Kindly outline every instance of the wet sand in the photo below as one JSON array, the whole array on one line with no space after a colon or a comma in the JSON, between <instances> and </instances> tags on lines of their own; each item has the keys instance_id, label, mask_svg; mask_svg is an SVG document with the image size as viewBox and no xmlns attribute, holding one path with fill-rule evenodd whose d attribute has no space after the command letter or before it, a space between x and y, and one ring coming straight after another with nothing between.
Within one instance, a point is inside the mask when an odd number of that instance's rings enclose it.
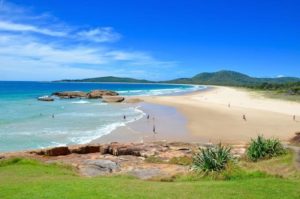
<instances>
[{"instance_id":1,"label":"wet sand","mask_svg":"<svg viewBox=\"0 0 300 199\"><path fill-rule=\"evenodd\" d=\"M203 140L198 137L200 136L194 136L188 132L187 125L187 121L185 117L174 107L169 106L150 103L139 103L140 108L146 115L141 119L126 125L117 129L111 133L93 141L93 143L109 143L113 141L116 142L142 142L165 141L172 141L201 142L205 143L208 141L203 139ZM153 126L155 126L155 132L153 132ZM149 114L149 119L146 118Z\"/></svg>"}]
</instances>

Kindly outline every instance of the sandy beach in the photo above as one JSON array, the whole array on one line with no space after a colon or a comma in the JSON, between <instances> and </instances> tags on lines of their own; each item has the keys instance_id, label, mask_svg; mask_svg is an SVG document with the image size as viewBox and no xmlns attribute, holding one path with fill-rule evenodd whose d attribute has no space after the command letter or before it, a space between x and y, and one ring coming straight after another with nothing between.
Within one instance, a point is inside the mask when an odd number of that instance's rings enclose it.
<instances>
[{"instance_id":1,"label":"sandy beach","mask_svg":"<svg viewBox=\"0 0 300 199\"><path fill-rule=\"evenodd\" d=\"M300 103L276 99L267 98L258 93L236 88L226 87L218 87L214 86L204 91L199 91L185 95L179 96L162 96L140 97L145 102L140 106L145 107L144 112L156 117L154 122L145 118L118 129L112 133L97 140L102 142L115 141L151 141L156 140L179 141L200 142L204 143L211 142L236 143L243 143L248 142L250 138L262 134L267 137L274 137L286 141L293 136L295 132L300 131ZM152 131L153 124L156 125L157 134L154 135ZM296 115L296 121L293 120L293 115ZM170 108L162 108L164 106ZM242 118L245 114L245 119Z\"/></svg>"}]
</instances>

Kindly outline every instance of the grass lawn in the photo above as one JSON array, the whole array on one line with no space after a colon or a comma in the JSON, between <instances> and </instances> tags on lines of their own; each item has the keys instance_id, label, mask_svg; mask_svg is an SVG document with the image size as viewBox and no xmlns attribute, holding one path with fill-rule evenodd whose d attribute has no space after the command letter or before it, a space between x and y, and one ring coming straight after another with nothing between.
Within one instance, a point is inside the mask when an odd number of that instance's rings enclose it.
<instances>
[{"instance_id":1,"label":"grass lawn","mask_svg":"<svg viewBox=\"0 0 300 199\"><path fill-rule=\"evenodd\" d=\"M153 181L144 181L123 176L88 178L80 177L70 168L57 165L48 165L31 160L6 161L0 164L0 199L7 199L11 198L18 199L41 199L45 198L58 199L79 198L83 199L116 198L212 198L295 198L299 199L300 195L300 179L286 179L271 177L255 177L225 181L208 180L192 181L161 182Z\"/></svg>"}]
</instances>

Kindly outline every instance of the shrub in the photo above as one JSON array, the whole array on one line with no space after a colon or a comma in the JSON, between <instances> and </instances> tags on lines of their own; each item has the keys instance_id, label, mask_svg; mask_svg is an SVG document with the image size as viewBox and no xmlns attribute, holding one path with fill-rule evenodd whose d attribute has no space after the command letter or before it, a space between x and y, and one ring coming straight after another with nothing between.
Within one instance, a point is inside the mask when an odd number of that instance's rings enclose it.
<instances>
[{"instance_id":1,"label":"shrub","mask_svg":"<svg viewBox=\"0 0 300 199\"><path fill-rule=\"evenodd\" d=\"M278 139L266 139L262 136L259 136L255 139L251 139L251 141L249 146L247 150L247 156L250 160L255 161L259 160L260 159L266 159L281 155L286 153L286 151L283 146Z\"/></svg>"},{"instance_id":2,"label":"shrub","mask_svg":"<svg viewBox=\"0 0 300 199\"><path fill-rule=\"evenodd\" d=\"M220 144L216 146L203 149L200 148L200 151L193 156L193 169L198 170L206 172L217 171L221 171L225 169L228 163L232 160L233 160L233 157L230 152L231 148L223 146Z\"/></svg>"}]
</instances>

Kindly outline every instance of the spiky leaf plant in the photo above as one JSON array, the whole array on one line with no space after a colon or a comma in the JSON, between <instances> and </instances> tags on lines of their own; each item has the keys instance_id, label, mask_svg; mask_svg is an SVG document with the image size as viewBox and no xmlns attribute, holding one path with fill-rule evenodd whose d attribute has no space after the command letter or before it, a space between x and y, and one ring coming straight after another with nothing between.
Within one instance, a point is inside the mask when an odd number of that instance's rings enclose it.
<instances>
[{"instance_id":1,"label":"spiky leaf plant","mask_svg":"<svg viewBox=\"0 0 300 199\"><path fill-rule=\"evenodd\" d=\"M278 139L266 139L262 136L259 136L255 139L251 139L251 141L247 150L247 156L250 160L255 161L259 160L260 159L265 159L270 158L281 155L286 153L286 151L284 147L280 142Z\"/></svg>"},{"instance_id":2,"label":"spiky leaf plant","mask_svg":"<svg viewBox=\"0 0 300 199\"><path fill-rule=\"evenodd\" d=\"M230 152L231 148L230 147L226 147L219 144L219 145L212 147L206 148L204 149L200 148L198 153L194 154L193 159L193 169L202 171L206 172L215 171L221 171L225 169L228 163L232 160L233 160L233 157Z\"/></svg>"}]
</instances>

